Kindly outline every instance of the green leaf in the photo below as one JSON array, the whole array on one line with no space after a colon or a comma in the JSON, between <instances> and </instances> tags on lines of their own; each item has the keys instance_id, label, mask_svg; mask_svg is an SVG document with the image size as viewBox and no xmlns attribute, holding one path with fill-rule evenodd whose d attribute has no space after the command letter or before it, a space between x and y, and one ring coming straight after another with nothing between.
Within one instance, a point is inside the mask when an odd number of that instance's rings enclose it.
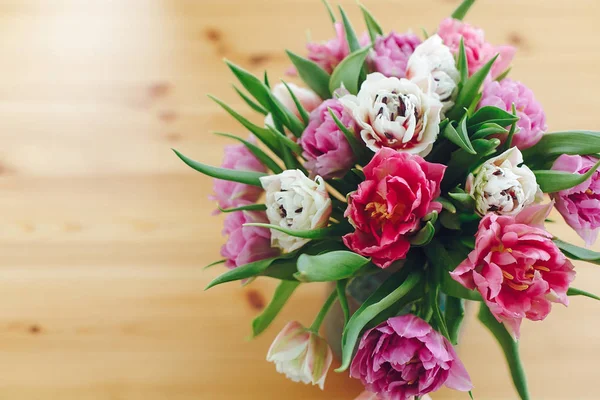
<instances>
[{"instance_id":1,"label":"green leaf","mask_svg":"<svg viewBox=\"0 0 600 400\"><path fill-rule=\"evenodd\" d=\"M362 305L352 316L349 321L344 330L342 338L342 365L335 372L343 372L349 367L354 349L359 339L361 332L365 326L379 314L403 300L420 282L422 277L418 271L410 273L398 287L398 277L406 276L405 271L401 270L384 282ZM407 268L406 264L403 269Z\"/></svg>"},{"instance_id":2,"label":"green leaf","mask_svg":"<svg viewBox=\"0 0 600 400\"><path fill-rule=\"evenodd\" d=\"M252 226L273 229L294 237L316 240L314 239L323 239L331 236L335 236L339 235L341 230L339 226L333 226L329 227L310 230L294 230L275 225L263 223L247 223L242 226Z\"/></svg>"},{"instance_id":3,"label":"green leaf","mask_svg":"<svg viewBox=\"0 0 600 400\"><path fill-rule=\"evenodd\" d=\"M366 26L370 37L373 44L378 36L383 35L383 31L380 25L369 11L361 3L360 7L362 11Z\"/></svg>"},{"instance_id":4,"label":"green leaf","mask_svg":"<svg viewBox=\"0 0 600 400\"><path fill-rule=\"evenodd\" d=\"M475 206L475 201L471 195L466 193L455 193L449 192L448 195L449 196L454 200L454 203L464 210L473 210Z\"/></svg>"},{"instance_id":5,"label":"green leaf","mask_svg":"<svg viewBox=\"0 0 600 400\"><path fill-rule=\"evenodd\" d=\"M267 125L267 129L287 148L293 152L297 154L302 154L302 147L291 139L284 133L269 125Z\"/></svg>"},{"instance_id":6,"label":"green leaf","mask_svg":"<svg viewBox=\"0 0 600 400\"><path fill-rule=\"evenodd\" d=\"M537 182L541 189L545 193L555 193L564 190L569 189L582 183L589 179L600 166L600 160L591 169L584 174L575 174L568 172L552 170L539 170L533 171L536 177Z\"/></svg>"},{"instance_id":7,"label":"green leaf","mask_svg":"<svg viewBox=\"0 0 600 400\"><path fill-rule=\"evenodd\" d=\"M300 77L306 85L319 95L323 99L331 98L331 93L329 89L330 75L317 64L312 61L297 55L286 49L286 52L297 70Z\"/></svg>"},{"instance_id":8,"label":"green leaf","mask_svg":"<svg viewBox=\"0 0 600 400\"><path fill-rule=\"evenodd\" d=\"M226 261L226 259L222 259L211 263L202 268L204 270L208 269L214 266L225 263Z\"/></svg>"},{"instance_id":9,"label":"green leaf","mask_svg":"<svg viewBox=\"0 0 600 400\"><path fill-rule=\"evenodd\" d=\"M249 278L260 275L263 272L277 259L275 258L268 258L244 265L228 271L216 278L204 289L207 290L217 285L225 283Z\"/></svg>"},{"instance_id":10,"label":"green leaf","mask_svg":"<svg viewBox=\"0 0 600 400\"><path fill-rule=\"evenodd\" d=\"M512 69L512 67L509 67L496 78L495 81L501 81L506 78L511 71Z\"/></svg>"},{"instance_id":11,"label":"green leaf","mask_svg":"<svg viewBox=\"0 0 600 400\"><path fill-rule=\"evenodd\" d=\"M269 327L272 322L276 317L287 302L293 293L300 284L299 282L287 281L281 281L275 291L271 301L261 314L252 321L253 338L259 335Z\"/></svg>"},{"instance_id":12,"label":"green leaf","mask_svg":"<svg viewBox=\"0 0 600 400\"><path fill-rule=\"evenodd\" d=\"M322 0L322 2L326 8L327 10L332 23L336 23L336 19L332 9L328 1L326 0Z\"/></svg>"},{"instance_id":13,"label":"green leaf","mask_svg":"<svg viewBox=\"0 0 600 400\"><path fill-rule=\"evenodd\" d=\"M559 156L563 154L576 155L592 155L600 152L600 132L584 131L568 131L545 134L537 144L523 151L523 156L527 164L540 163L544 161L553 161Z\"/></svg>"},{"instance_id":14,"label":"green leaf","mask_svg":"<svg viewBox=\"0 0 600 400\"><path fill-rule=\"evenodd\" d=\"M517 130L517 122L519 121L514 121L516 122L513 122L508 133L507 139L504 145L504 149L507 150L511 148L512 147L512 143L514 136ZM517 117L517 113L515 103L512 103L512 114L516 117Z\"/></svg>"},{"instance_id":15,"label":"green leaf","mask_svg":"<svg viewBox=\"0 0 600 400\"><path fill-rule=\"evenodd\" d=\"M506 111L494 106L484 106L475 112L475 113L472 117L468 119L467 125L470 131L477 131L483 124L490 123L494 123L504 127L509 126L518 120L518 117Z\"/></svg>"},{"instance_id":16,"label":"green leaf","mask_svg":"<svg viewBox=\"0 0 600 400\"><path fill-rule=\"evenodd\" d=\"M447 199L442 197L440 197L435 200L436 201L442 204L442 208L452 214L455 214L457 210L453 203Z\"/></svg>"},{"instance_id":17,"label":"green leaf","mask_svg":"<svg viewBox=\"0 0 600 400\"><path fill-rule=\"evenodd\" d=\"M263 173L252 171L244 171L221 168L210 166L193 160L185 156L174 149L173 150L176 155L186 164L192 168L208 176L219 179L237 182L255 186L262 187L259 178L268 175Z\"/></svg>"},{"instance_id":18,"label":"green leaf","mask_svg":"<svg viewBox=\"0 0 600 400\"><path fill-rule=\"evenodd\" d=\"M476 110L478 105L480 101L483 96L483 93L480 92L475 96L474 97L466 111L467 111L467 115L469 116L473 115Z\"/></svg>"},{"instance_id":19,"label":"green leaf","mask_svg":"<svg viewBox=\"0 0 600 400\"><path fill-rule=\"evenodd\" d=\"M329 89L331 93L343 85L351 94L357 94L359 90L359 79L367 55L371 47L366 47L352 53L337 66L333 72L329 82Z\"/></svg>"},{"instance_id":20,"label":"green leaf","mask_svg":"<svg viewBox=\"0 0 600 400\"><path fill-rule=\"evenodd\" d=\"M346 292L346 288L349 281L348 279L341 279L336 284L336 288L338 296L338 300L344 316L344 326L347 324L350 318L350 311L347 297Z\"/></svg>"},{"instance_id":21,"label":"green leaf","mask_svg":"<svg viewBox=\"0 0 600 400\"><path fill-rule=\"evenodd\" d=\"M219 210L224 213L228 213L240 211L262 211L266 210L266 205L264 204L252 204L248 205L225 209L219 207Z\"/></svg>"},{"instance_id":22,"label":"green leaf","mask_svg":"<svg viewBox=\"0 0 600 400\"><path fill-rule=\"evenodd\" d=\"M425 246L430 243L433 238L435 234L435 228L431 221L428 221L423 228L416 233L410 240L411 245L420 247Z\"/></svg>"},{"instance_id":23,"label":"green leaf","mask_svg":"<svg viewBox=\"0 0 600 400\"><path fill-rule=\"evenodd\" d=\"M359 41L353 28L345 12L341 6L338 6L342 19L345 31L346 36L346 40L349 46L350 53L357 51L361 48Z\"/></svg>"},{"instance_id":24,"label":"green leaf","mask_svg":"<svg viewBox=\"0 0 600 400\"><path fill-rule=\"evenodd\" d=\"M270 170L276 174L283 172L283 169L261 149L257 146L252 143L237 136L231 134L218 132L214 132L216 135L233 139L238 141L245 145L252 154L257 158Z\"/></svg>"},{"instance_id":25,"label":"green leaf","mask_svg":"<svg viewBox=\"0 0 600 400\"><path fill-rule=\"evenodd\" d=\"M327 108L331 116L340 130L341 130L349 144L353 152L359 159L361 154L364 154L364 149L360 143L357 139L355 134L349 128L344 125L341 121L335 114L331 108Z\"/></svg>"},{"instance_id":26,"label":"green leaf","mask_svg":"<svg viewBox=\"0 0 600 400\"><path fill-rule=\"evenodd\" d=\"M447 296L446 301L445 318L449 335L449 339L453 345L457 345L459 341L460 331L461 326L464 319L465 313L465 302L463 299L450 296Z\"/></svg>"},{"instance_id":27,"label":"green leaf","mask_svg":"<svg viewBox=\"0 0 600 400\"><path fill-rule=\"evenodd\" d=\"M278 144L275 137L273 135L268 129L260 127L252 123L216 97L209 95L208 97L215 101L219 105L239 122L247 129L252 133L263 143L272 151L277 155L278 149Z\"/></svg>"},{"instance_id":28,"label":"green leaf","mask_svg":"<svg viewBox=\"0 0 600 400\"><path fill-rule=\"evenodd\" d=\"M302 124L297 117L280 102L272 93L268 85L249 72L234 64L226 60L227 65L245 88L260 104L264 108L271 112L274 119L279 121L292 131L296 136L300 136L304 128ZM266 82L266 73L265 80Z\"/></svg>"},{"instance_id":29,"label":"green leaf","mask_svg":"<svg viewBox=\"0 0 600 400\"><path fill-rule=\"evenodd\" d=\"M475 0L463 0L463 1L453 13L451 17L457 20L462 20L466 15L471 7L475 2Z\"/></svg>"},{"instance_id":30,"label":"green leaf","mask_svg":"<svg viewBox=\"0 0 600 400\"><path fill-rule=\"evenodd\" d=\"M265 85L266 86L270 89L271 88L268 77L267 71L264 71L264 74L263 81Z\"/></svg>"},{"instance_id":31,"label":"green leaf","mask_svg":"<svg viewBox=\"0 0 600 400\"><path fill-rule=\"evenodd\" d=\"M497 55L487 63L479 70L472 75L465 83L459 92L454 106L447 115L450 120L459 120L472 103L474 98L477 96L482 85L491 70L493 64L499 56Z\"/></svg>"},{"instance_id":32,"label":"green leaf","mask_svg":"<svg viewBox=\"0 0 600 400\"><path fill-rule=\"evenodd\" d=\"M475 290L471 290L465 287L451 277L449 273L445 273L442 280L441 285L441 291L446 294L450 296L467 300L476 301L483 301L480 293Z\"/></svg>"},{"instance_id":33,"label":"green leaf","mask_svg":"<svg viewBox=\"0 0 600 400\"><path fill-rule=\"evenodd\" d=\"M476 153L469 139L468 134L465 123L466 123L466 119L464 116L459 124L458 130L454 128L454 127L451 123L447 125L442 135L453 143L463 149L470 154L476 154Z\"/></svg>"},{"instance_id":34,"label":"green leaf","mask_svg":"<svg viewBox=\"0 0 600 400\"><path fill-rule=\"evenodd\" d=\"M583 296L591 298L596 300L600 300L600 297L589 292L584 291L580 289L574 288L573 289L572 287L568 289L567 294L569 296Z\"/></svg>"},{"instance_id":35,"label":"green leaf","mask_svg":"<svg viewBox=\"0 0 600 400\"><path fill-rule=\"evenodd\" d=\"M522 400L529 400L530 398L528 391L525 373L520 357L518 344L506 329L503 324L499 323L491 313L485 303L481 303L478 318L488 329L493 335L501 346L508 364L514 384Z\"/></svg>"},{"instance_id":36,"label":"green leaf","mask_svg":"<svg viewBox=\"0 0 600 400\"><path fill-rule=\"evenodd\" d=\"M473 397L472 391L469 391L468 393L471 400L474 400L474 395Z\"/></svg>"},{"instance_id":37,"label":"green leaf","mask_svg":"<svg viewBox=\"0 0 600 400\"><path fill-rule=\"evenodd\" d=\"M251 99L244 93L238 88L234 85L233 86L234 89L242 99L246 102L249 107L255 111L264 115L268 115L268 111L258 104Z\"/></svg>"},{"instance_id":38,"label":"green leaf","mask_svg":"<svg viewBox=\"0 0 600 400\"><path fill-rule=\"evenodd\" d=\"M479 162L495 152L496 149L501 143L499 139L494 138L492 139L478 139L473 141L472 144L477 154L474 155L469 153L462 149L456 150L452 154L442 182L442 187L444 191L455 186L458 180L465 179L468 173L477 166Z\"/></svg>"},{"instance_id":39,"label":"green leaf","mask_svg":"<svg viewBox=\"0 0 600 400\"><path fill-rule=\"evenodd\" d=\"M461 88L465 84L468 79L469 75L468 63L467 59L466 52L464 45L464 39L461 35L457 63L457 68L459 72L460 78L460 82L459 84Z\"/></svg>"},{"instance_id":40,"label":"green leaf","mask_svg":"<svg viewBox=\"0 0 600 400\"><path fill-rule=\"evenodd\" d=\"M495 123L483 123L471 136L471 140L486 138L492 135L503 134L507 134L509 131L503 127Z\"/></svg>"},{"instance_id":41,"label":"green leaf","mask_svg":"<svg viewBox=\"0 0 600 400\"><path fill-rule=\"evenodd\" d=\"M459 243L453 242L446 242L449 248L447 249L445 245L438 239L434 239L428 246L424 248L425 253L430 264L436 269L442 292L450 296L460 298L477 301L483 300L477 291L471 290L466 288L452 278L448 273L454 270L461 262L465 260L470 251Z\"/></svg>"},{"instance_id":42,"label":"green leaf","mask_svg":"<svg viewBox=\"0 0 600 400\"><path fill-rule=\"evenodd\" d=\"M309 114L305 108L302 104L298 99L296 95L285 81L282 80L282 82L285 86L294 102L297 109L305 125L307 125L309 121Z\"/></svg>"},{"instance_id":43,"label":"green leaf","mask_svg":"<svg viewBox=\"0 0 600 400\"><path fill-rule=\"evenodd\" d=\"M335 281L352 277L358 270L370 263L370 259L361 256L351 251L333 251L316 255L311 255L303 254L299 256L297 264L298 273L294 275L297 280L304 282L324 282Z\"/></svg>"},{"instance_id":44,"label":"green leaf","mask_svg":"<svg viewBox=\"0 0 600 400\"><path fill-rule=\"evenodd\" d=\"M584 261L600 265L600 253L565 242L557 238L554 238L553 241L562 252L568 257L572 259L577 260Z\"/></svg>"},{"instance_id":45,"label":"green leaf","mask_svg":"<svg viewBox=\"0 0 600 400\"><path fill-rule=\"evenodd\" d=\"M434 291L430 289L429 294L429 303L432 308L433 312L432 320L442 335L450 341L450 337L446 323L446 322L441 312L439 305L439 287L436 287Z\"/></svg>"}]
</instances>

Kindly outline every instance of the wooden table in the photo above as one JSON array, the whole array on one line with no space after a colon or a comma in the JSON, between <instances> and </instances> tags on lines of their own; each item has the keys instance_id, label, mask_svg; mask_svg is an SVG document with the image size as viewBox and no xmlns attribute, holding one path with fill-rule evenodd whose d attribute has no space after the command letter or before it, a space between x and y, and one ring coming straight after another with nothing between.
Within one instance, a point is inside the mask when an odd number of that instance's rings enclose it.
<instances>
[{"instance_id":1,"label":"wooden table","mask_svg":"<svg viewBox=\"0 0 600 400\"><path fill-rule=\"evenodd\" d=\"M0 208L4 217L0 234L0 399L170 399L353 399L361 387L341 374L330 373L325 392L286 381L264 358L271 340L285 322L292 318L308 323L319 308L324 293L321 285L305 285L274 324L260 339L248 342L249 323L269 299L275 283L263 279L242 290L236 283L203 292L205 284L223 270L200 271L202 266L219 257L221 217L211 217L211 181L186 167L170 152L170 146L211 164L219 164L226 141L209 133L214 130L244 133L237 125L204 95L213 92L239 110L243 105L230 88L233 78L220 60L227 58L259 74L268 67L275 82L288 66L283 48L302 52L307 28L314 38L326 39L332 32L319 0L118 0L5 0L0 3L0 138ZM574 128L600 129L598 83L600 6L597 0L566 2L559 0L489 0L477 5L468 19L486 29L490 41L512 43L520 48L512 74L533 88L546 109L551 130ZM544 323L524 323L522 348L534 399L597 399L596 383L600 353L600 303L577 297L568 309L558 306ZM500 352L486 332L471 320L460 350L475 383L477 399L515 399ZM419 30L422 25L430 30L458 4L456 0L365 1L386 28ZM600 294L600 269L578 263L577 286ZM561 221L551 228L568 239L576 239ZM342 1L351 17L359 21L358 10L352 0ZM467 399L465 394L443 392L434 399Z\"/></svg>"}]
</instances>

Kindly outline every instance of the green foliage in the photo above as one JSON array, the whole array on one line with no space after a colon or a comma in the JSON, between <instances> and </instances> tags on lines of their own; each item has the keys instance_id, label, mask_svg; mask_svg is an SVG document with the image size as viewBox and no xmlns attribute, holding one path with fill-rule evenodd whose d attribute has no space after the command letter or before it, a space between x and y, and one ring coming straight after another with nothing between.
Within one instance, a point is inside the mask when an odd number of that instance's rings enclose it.
<instances>
[{"instance_id":1,"label":"green foliage","mask_svg":"<svg viewBox=\"0 0 600 400\"><path fill-rule=\"evenodd\" d=\"M176 150L173 149L177 156L186 164L192 168L208 176L219 179L243 183L255 186L262 187L259 178L267 175L266 174L253 171L241 171L210 166L193 160L185 156Z\"/></svg>"},{"instance_id":2,"label":"green foliage","mask_svg":"<svg viewBox=\"0 0 600 400\"><path fill-rule=\"evenodd\" d=\"M370 47L365 47L352 53L339 64L334 70L331 76L329 84L329 91L332 93L343 85L351 94L357 94L361 84L360 80L365 60L370 49Z\"/></svg>"},{"instance_id":3,"label":"green foliage","mask_svg":"<svg viewBox=\"0 0 600 400\"><path fill-rule=\"evenodd\" d=\"M485 106L476 111L472 117L468 119L468 127L471 132L477 131L484 124L494 123L503 127L509 126L518 120L518 117L499 108L494 106Z\"/></svg>"},{"instance_id":4,"label":"green foliage","mask_svg":"<svg viewBox=\"0 0 600 400\"><path fill-rule=\"evenodd\" d=\"M354 276L362 268L371 262L369 259L350 251L332 251L316 255L312 255L302 254L298 259L297 266L298 272L293 276L298 280L304 282L322 282L335 281L349 278Z\"/></svg>"},{"instance_id":5,"label":"green foliage","mask_svg":"<svg viewBox=\"0 0 600 400\"><path fill-rule=\"evenodd\" d=\"M297 70L300 77L306 85L319 95L323 99L331 98L331 93L329 89L330 75L317 64L312 61L297 55L290 51L286 51L287 54Z\"/></svg>"},{"instance_id":6,"label":"green foliage","mask_svg":"<svg viewBox=\"0 0 600 400\"><path fill-rule=\"evenodd\" d=\"M243 226L252 226L266 228L276 230L284 233L288 235L300 238L316 240L314 239L324 239L328 237L338 236L341 234L345 233L344 228L338 225L334 225L330 227L325 228L321 228L309 230L295 230L282 227L281 226L263 223L248 223Z\"/></svg>"},{"instance_id":7,"label":"green foliage","mask_svg":"<svg viewBox=\"0 0 600 400\"><path fill-rule=\"evenodd\" d=\"M582 296L597 300L600 300L600 297L589 292L584 291L580 289L574 288L572 288L572 287L568 289L567 294L569 296Z\"/></svg>"},{"instance_id":8,"label":"green foliage","mask_svg":"<svg viewBox=\"0 0 600 400\"><path fill-rule=\"evenodd\" d=\"M545 193L554 193L563 190L569 189L582 183L589 179L600 166L600 160L591 169L584 174L575 174L568 172L552 170L539 170L533 171L536 177L537 182L541 189Z\"/></svg>"},{"instance_id":9,"label":"green foliage","mask_svg":"<svg viewBox=\"0 0 600 400\"><path fill-rule=\"evenodd\" d=\"M432 222L428 221L424 226L424 227L419 230L410 240L412 246L423 247L430 243L433 238L435 234L435 228Z\"/></svg>"},{"instance_id":10,"label":"green foliage","mask_svg":"<svg viewBox=\"0 0 600 400\"><path fill-rule=\"evenodd\" d=\"M370 12L362 5L360 5L368 32L372 43L374 43L377 37L383 35L383 30L379 24Z\"/></svg>"},{"instance_id":11,"label":"green foliage","mask_svg":"<svg viewBox=\"0 0 600 400\"><path fill-rule=\"evenodd\" d=\"M447 124L447 125L443 132L443 136L453 143L458 146L465 151L470 154L476 154L476 153L470 141L466 125L466 114L458 124L458 129L455 128L452 123Z\"/></svg>"},{"instance_id":12,"label":"green foliage","mask_svg":"<svg viewBox=\"0 0 600 400\"><path fill-rule=\"evenodd\" d=\"M256 337L269 327L272 322L280 312L300 283L292 281L281 281L277 287L270 302L260 315L255 318L252 323L253 337Z\"/></svg>"},{"instance_id":13,"label":"green foliage","mask_svg":"<svg viewBox=\"0 0 600 400\"><path fill-rule=\"evenodd\" d=\"M521 400L529 400L530 398L528 391L525 373L520 357L518 344L506 329L503 324L499 323L491 313L489 309L485 303L481 303L478 318L482 323L494 336L500 345L505 355L511 374L513 382L520 396Z\"/></svg>"},{"instance_id":14,"label":"green foliage","mask_svg":"<svg viewBox=\"0 0 600 400\"><path fill-rule=\"evenodd\" d=\"M393 306L396 307L403 304L407 304L415 300L413 292L417 287L421 281L422 277L419 271L411 272L406 272L411 269L409 265L405 265L402 269L384 282L361 306L352 316L345 328L342 337L342 364L336 371L341 373L349 367L354 349L364 328L374 319L380 314L389 309Z\"/></svg>"},{"instance_id":15,"label":"green foliage","mask_svg":"<svg viewBox=\"0 0 600 400\"><path fill-rule=\"evenodd\" d=\"M600 253L565 242L557 238L554 238L553 241L562 252L568 257L572 259L577 260L589 262L595 264L600 265Z\"/></svg>"},{"instance_id":16,"label":"green foliage","mask_svg":"<svg viewBox=\"0 0 600 400\"><path fill-rule=\"evenodd\" d=\"M458 20L462 20L467 14L472 5L475 3L475 0L463 0L463 1L453 13L451 17Z\"/></svg>"},{"instance_id":17,"label":"green foliage","mask_svg":"<svg viewBox=\"0 0 600 400\"><path fill-rule=\"evenodd\" d=\"M355 32L345 12L341 6L338 6L342 19L346 36L346 40L348 44L351 53L356 51L361 48L359 41Z\"/></svg>"},{"instance_id":18,"label":"green foliage","mask_svg":"<svg viewBox=\"0 0 600 400\"><path fill-rule=\"evenodd\" d=\"M266 205L264 204L252 204L248 205L225 209L219 207L219 210L224 213L228 213L240 211L262 211L266 210Z\"/></svg>"},{"instance_id":19,"label":"green foliage","mask_svg":"<svg viewBox=\"0 0 600 400\"><path fill-rule=\"evenodd\" d=\"M448 331L449 335L449 339L453 345L457 345L459 341L460 330L465 314L465 302L463 299L450 296L447 296L446 301L445 314L445 318Z\"/></svg>"},{"instance_id":20,"label":"green foliage","mask_svg":"<svg viewBox=\"0 0 600 400\"><path fill-rule=\"evenodd\" d=\"M523 151L523 156L526 163L531 166L547 166L553 162L557 157L563 154L576 155L592 155L600 153L600 132L586 131L567 131L561 132L545 134L537 144Z\"/></svg>"},{"instance_id":21,"label":"green foliage","mask_svg":"<svg viewBox=\"0 0 600 400\"><path fill-rule=\"evenodd\" d=\"M254 144L237 136L230 134L226 133L214 132L216 135L233 139L238 141L245 145L252 154L262 162L268 169L272 171L276 174L283 172L282 168L264 152L264 151Z\"/></svg>"}]
</instances>

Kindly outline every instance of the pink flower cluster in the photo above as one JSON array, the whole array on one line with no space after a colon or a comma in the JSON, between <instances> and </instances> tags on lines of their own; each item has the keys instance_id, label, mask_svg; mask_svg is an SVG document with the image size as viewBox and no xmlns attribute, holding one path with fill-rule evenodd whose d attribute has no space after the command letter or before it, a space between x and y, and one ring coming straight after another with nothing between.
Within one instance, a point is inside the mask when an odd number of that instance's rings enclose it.
<instances>
[{"instance_id":1,"label":"pink flower cluster","mask_svg":"<svg viewBox=\"0 0 600 400\"><path fill-rule=\"evenodd\" d=\"M362 338L351 366L351 376L361 380L367 390L377 395L379 400L408 400L437 390L443 385L456 390L471 391L472 385L468 374L449 341L436 331L425 321L411 314L391 318L365 333Z\"/></svg>"},{"instance_id":2,"label":"pink flower cluster","mask_svg":"<svg viewBox=\"0 0 600 400\"><path fill-rule=\"evenodd\" d=\"M475 248L469 255L450 275L459 282L469 289L477 289L495 317L511 331L515 338L519 337L521 320L525 318L536 321L545 319L551 309L552 302L568 305L567 291L575 276L572 264L552 241L553 236L543 229L542 223L553 206L549 204L544 206L531 206L516 216L501 216L491 213L484 216L480 223L476 238Z\"/></svg>"},{"instance_id":3,"label":"pink flower cluster","mask_svg":"<svg viewBox=\"0 0 600 400\"><path fill-rule=\"evenodd\" d=\"M556 203L556 207L566 221L585 241L589 247L595 242L600 231L600 171L597 170L588 180L572 188L553 194ZM565 154L560 156L555 162L552 169L581 175L587 173L599 160L590 156L568 155Z\"/></svg>"},{"instance_id":4,"label":"pink flower cluster","mask_svg":"<svg viewBox=\"0 0 600 400\"><path fill-rule=\"evenodd\" d=\"M216 200L219 206L224 209L237 207L244 203L252 203L258 200L263 190L259 187L231 181L215 179L213 185L214 194L211 199ZM248 149L245 145L234 145L225 147L222 167L227 169L253 171L260 172L266 172L266 168ZM248 140L255 142L254 136Z\"/></svg>"},{"instance_id":5,"label":"pink flower cluster","mask_svg":"<svg viewBox=\"0 0 600 400\"><path fill-rule=\"evenodd\" d=\"M401 153L388 148L381 148L364 169L365 179L348 198L348 207L345 213L355 228L354 232L342 237L346 246L357 253L367 257L371 257L374 264L382 268L388 267L395 261L404 259L410 248L410 237L420 229L422 218L433 211L441 211L441 204L434 201L440 194L440 185L446 166L425 161L421 156Z\"/></svg>"},{"instance_id":6,"label":"pink flower cluster","mask_svg":"<svg viewBox=\"0 0 600 400\"><path fill-rule=\"evenodd\" d=\"M463 39L470 75L477 71L498 54L500 55L492 67L491 74L491 78L495 79L508 69L516 52L515 48L511 46L495 46L485 41L484 31L461 21L451 18L446 18L441 23L438 29L438 34L454 54L458 54L460 46L461 39Z\"/></svg>"},{"instance_id":7,"label":"pink flower cluster","mask_svg":"<svg viewBox=\"0 0 600 400\"><path fill-rule=\"evenodd\" d=\"M378 36L374 44L373 51L369 58L369 62L373 71L379 72L388 77L404 78L406 75L407 64L410 57L413 53L415 49L421 42L419 37L411 33L399 34L392 32L386 36Z\"/></svg>"},{"instance_id":8,"label":"pink flower cluster","mask_svg":"<svg viewBox=\"0 0 600 400\"><path fill-rule=\"evenodd\" d=\"M332 73L336 66L344 59L348 56L350 52L346 37L344 26L341 22L336 22L334 25L336 33L336 37L322 43L316 42L307 43L308 58L320 66L329 73ZM359 41L362 46L366 46L370 41L368 35L364 34L360 37Z\"/></svg>"},{"instance_id":9,"label":"pink flower cluster","mask_svg":"<svg viewBox=\"0 0 600 400\"><path fill-rule=\"evenodd\" d=\"M512 145L517 147L522 150L530 147L536 144L540 140L547 129L546 122L546 117L542 107L536 100L532 91L520 82L514 81L509 78L506 78L501 81L489 81L484 86L483 95L479 103L478 108L486 106L494 106L512 114L513 103L516 109L519 120L516 125L518 129L515 133L512 140Z\"/></svg>"},{"instance_id":10,"label":"pink flower cluster","mask_svg":"<svg viewBox=\"0 0 600 400\"><path fill-rule=\"evenodd\" d=\"M356 162L356 157L344 134L339 128L330 113L330 109L341 122L345 126L352 132L356 131L356 124L350 113L346 111L341 103L335 99L330 99L325 101L311 113L309 123L302 136L300 142L303 149L303 155L307 161L305 165L313 175L319 175L326 179L343 177Z\"/></svg>"}]
</instances>

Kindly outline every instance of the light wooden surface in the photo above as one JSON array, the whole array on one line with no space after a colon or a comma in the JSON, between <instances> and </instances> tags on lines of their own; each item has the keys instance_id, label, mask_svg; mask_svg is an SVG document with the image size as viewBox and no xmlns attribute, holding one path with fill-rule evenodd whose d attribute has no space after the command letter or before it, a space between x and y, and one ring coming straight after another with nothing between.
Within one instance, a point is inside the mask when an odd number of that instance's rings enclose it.
<instances>
[{"instance_id":1,"label":"light wooden surface","mask_svg":"<svg viewBox=\"0 0 600 400\"><path fill-rule=\"evenodd\" d=\"M245 133L204 95L213 92L239 109L245 110L230 88L233 79L220 60L225 57L258 73L268 67L274 82L288 66L282 49L302 51L307 28L314 38L326 39L332 32L319 0L113 0L1 0L0 7L0 208L3 218L0 233L0 399L170 399L352 399L361 388L341 374L330 373L326 392L285 381L264 358L271 340L287 320L294 318L309 324L323 297L321 285L303 287L270 330L257 340L248 342L249 323L272 294L273 282L263 279L244 289L234 284L203 292L205 284L223 270L200 271L202 266L219 257L221 217L211 217L210 180L184 167L168 149L175 146L194 158L218 165L225 141L208 133L212 130ZM510 42L520 47L513 74L533 88L546 109L551 129L584 128L600 130L598 84L600 6L597 0L567 2L560 0L480 0L468 19L486 28L489 39L497 43ZM568 309L557 306L545 323L524 323L522 348L534 399L597 399L598 359L600 355L600 303L576 298ZM475 383L477 399L515 399L499 350L475 321L470 321L460 351ZM387 29L434 29L440 19L449 14L458 1L444 0L395 1L365 0ZM600 268L578 264L577 286L600 294ZM562 222L551 228L569 240L575 237ZM351 0L341 2L358 23L357 9ZM465 395L443 392L434 399L466 399Z\"/></svg>"}]
</instances>

